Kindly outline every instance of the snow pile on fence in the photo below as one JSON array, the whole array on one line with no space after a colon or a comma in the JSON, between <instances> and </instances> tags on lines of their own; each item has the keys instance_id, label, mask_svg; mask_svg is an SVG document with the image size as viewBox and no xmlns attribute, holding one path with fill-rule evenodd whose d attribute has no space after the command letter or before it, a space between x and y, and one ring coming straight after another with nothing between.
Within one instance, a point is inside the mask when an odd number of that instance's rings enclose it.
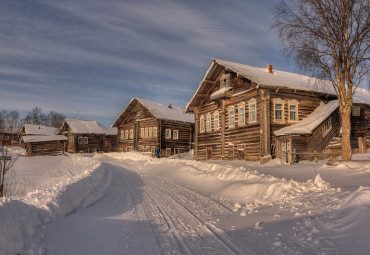
<instances>
[{"instance_id":1,"label":"snow pile on fence","mask_svg":"<svg viewBox=\"0 0 370 255\"><path fill-rule=\"evenodd\" d=\"M67 167L69 171L73 171L71 165L74 165L75 170L78 174L60 181L52 186L30 192L25 197L15 200L4 198L0 203L0 240L1 254L16 254L26 248L26 253L33 254L43 254L42 240L43 236L42 231L46 228L46 224L55 217L67 215L80 208L86 207L96 202L104 195L107 188L110 183L112 175L110 171L107 171L104 165L96 160L79 156L71 157L71 164ZM36 245L30 242L35 233L39 233L40 240L33 240L33 242L41 242ZM81 168L85 170L82 173L77 171ZM47 165L42 167L47 168Z\"/></svg>"}]
</instances>

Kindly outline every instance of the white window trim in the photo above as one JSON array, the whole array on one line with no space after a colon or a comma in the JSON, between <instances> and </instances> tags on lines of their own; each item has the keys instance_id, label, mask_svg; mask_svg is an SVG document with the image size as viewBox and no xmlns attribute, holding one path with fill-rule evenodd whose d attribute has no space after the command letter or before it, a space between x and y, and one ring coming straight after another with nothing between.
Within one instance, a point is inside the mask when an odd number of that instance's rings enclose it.
<instances>
[{"instance_id":1,"label":"white window trim","mask_svg":"<svg viewBox=\"0 0 370 255\"><path fill-rule=\"evenodd\" d=\"M157 137L157 127L154 127L153 130L153 137Z\"/></svg>"},{"instance_id":2,"label":"white window trim","mask_svg":"<svg viewBox=\"0 0 370 255\"><path fill-rule=\"evenodd\" d=\"M148 127L145 127L145 138L149 137L148 136Z\"/></svg>"},{"instance_id":3,"label":"white window trim","mask_svg":"<svg viewBox=\"0 0 370 255\"><path fill-rule=\"evenodd\" d=\"M284 123L285 121L285 100L283 100L280 98L276 98L274 99L273 100L273 120L276 122ZM276 119L276 111L275 113L276 109L275 108L276 104L282 104L282 119Z\"/></svg>"},{"instance_id":4,"label":"white window trim","mask_svg":"<svg viewBox=\"0 0 370 255\"><path fill-rule=\"evenodd\" d=\"M220 117L219 111L215 111L213 115L214 119L214 130L219 130L220 128L220 120L219 115ZM216 121L216 115L217 117L217 122ZM216 126L216 122L217 124L217 128Z\"/></svg>"},{"instance_id":5,"label":"white window trim","mask_svg":"<svg viewBox=\"0 0 370 255\"><path fill-rule=\"evenodd\" d=\"M257 103L256 99L253 98L248 101L248 123L256 123L257 121ZM254 113L255 119L253 120L251 120L251 115L252 117L251 112L252 114L251 106L253 105L255 106Z\"/></svg>"},{"instance_id":6,"label":"white window trim","mask_svg":"<svg viewBox=\"0 0 370 255\"><path fill-rule=\"evenodd\" d=\"M238 108L238 125L240 126L244 126L246 124L245 115L245 104L246 103L243 102L239 103ZM244 110L243 116L244 114L244 119L243 117L244 121L242 123L241 121L241 117L240 119L241 113L241 111L239 110L244 109L243 112Z\"/></svg>"},{"instance_id":7,"label":"white window trim","mask_svg":"<svg viewBox=\"0 0 370 255\"><path fill-rule=\"evenodd\" d=\"M297 122L299 121L298 112L299 107L298 109L299 102L296 100L289 100L288 105L288 122ZM290 111L291 113L290 106L292 105L296 106L296 111L295 109L296 115L296 120L291 120L290 117Z\"/></svg>"},{"instance_id":8,"label":"white window trim","mask_svg":"<svg viewBox=\"0 0 370 255\"><path fill-rule=\"evenodd\" d=\"M324 137L329 133L332 128L332 119L330 116L325 122L322 127L322 137ZM326 128L324 127L329 126Z\"/></svg>"},{"instance_id":9,"label":"white window trim","mask_svg":"<svg viewBox=\"0 0 370 255\"><path fill-rule=\"evenodd\" d=\"M173 139L178 140L179 136L179 131L177 130L173 130Z\"/></svg>"},{"instance_id":10,"label":"white window trim","mask_svg":"<svg viewBox=\"0 0 370 255\"><path fill-rule=\"evenodd\" d=\"M129 131L127 130L125 130L125 140L128 140L129 138Z\"/></svg>"},{"instance_id":11,"label":"white window trim","mask_svg":"<svg viewBox=\"0 0 370 255\"><path fill-rule=\"evenodd\" d=\"M212 131L212 118L211 113L207 113L206 118L205 124L205 128L206 132Z\"/></svg>"},{"instance_id":12,"label":"white window trim","mask_svg":"<svg viewBox=\"0 0 370 255\"><path fill-rule=\"evenodd\" d=\"M151 127L149 127L149 137L152 138L153 136L153 128Z\"/></svg>"},{"instance_id":13,"label":"white window trim","mask_svg":"<svg viewBox=\"0 0 370 255\"><path fill-rule=\"evenodd\" d=\"M141 128L140 130L141 138L143 138L145 134L144 128Z\"/></svg>"},{"instance_id":14,"label":"white window trim","mask_svg":"<svg viewBox=\"0 0 370 255\"><path fill-rule=\"evenodd\" d=\"M205 131L205 119L204 115L201 115L200 118L200 124L199 122L200 126L200 133L204 133ZM202 123L202 119L203 121L203 126Z\"/></svg>"},{"instance_id":15,"label":"white window trim","mask_svg":"<svg viewBox=\"0 0 370 255\"><path fill-rule=\"evenodd\" d=\"M124 140L124 130L121 130L120 136L121 140Z\"/></svg>"},{"instance_id":16,"label":"white window trim","mask_svg":"<svg viewBox=\"0 0 370 255\"><path fill-rule=\"evenodd\" d=\"M88 144L88 137L83 137L83 144Z\"/></svg>"},{"instance_id":17,"label":"white window trim","mask_svg":"<svg viewBox=\"0 0 370 255\"><path fill-rule=\"evenodd\" d=\"M133 139L134 137L133 133L133 129L130 129L130 139Z\"/></svg>"},{"instance_id":18,"label":"white window trim","mask_svg":"<svg viewBox=\"0 0 370 255\"><path fill-rule=\"evenodd\" d=\"M234 106L230 106L229 108L228 106L228 113L229 127L235 127L235 107ZM231 119L230 116L231 110L233 113L233 121L234 123L232 124L229 123L231 122L230 119Z\"/></svg>"},{"instance_id":19,"label":"white window trim","mask_svg":"<svg viewBox=\"0 0 370 255\"><path fill-rule=\"evenodd\" d=\"M165 138L167 139L171 139L171 129L165 129Z\"/></svg>"}]
</instances>

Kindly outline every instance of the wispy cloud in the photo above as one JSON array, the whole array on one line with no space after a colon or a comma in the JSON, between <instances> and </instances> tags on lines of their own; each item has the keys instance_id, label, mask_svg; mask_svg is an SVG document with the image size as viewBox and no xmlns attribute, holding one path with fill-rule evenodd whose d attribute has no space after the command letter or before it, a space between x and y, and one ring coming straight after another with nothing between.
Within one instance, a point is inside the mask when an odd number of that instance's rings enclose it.
<instances>
[{"instance_id":1,"label":"wispy cloud","mask_svg":"<svg viewBox=\"0 0 370 255\"><path fill-rule=\"evenodd\" d=\"M85 116L99 120L110 125L132 97L141 97L163 103L184 106L193 93L209 65L212 57L222 58L259 66L263 66L268 63L280 64L283 70L289 68L283 59L279 59L279 44L270 30L273 1L233 0L229 1L173 1L168 0L140 1L109 0L105 1L93 0L60 0L20 1L4 0L0 9L0 83L1 93L0 108L25 110L39 104L46 110L50 109L73 114L79 111Z\"/></svg>"}]
</instances>

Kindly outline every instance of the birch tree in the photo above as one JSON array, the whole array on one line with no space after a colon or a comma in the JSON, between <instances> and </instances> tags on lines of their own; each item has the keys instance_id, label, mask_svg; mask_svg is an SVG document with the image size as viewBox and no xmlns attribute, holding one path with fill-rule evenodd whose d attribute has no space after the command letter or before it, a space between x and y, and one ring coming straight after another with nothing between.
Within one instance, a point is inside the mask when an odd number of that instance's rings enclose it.
<instances>
[{"instance_id":1,"label":"birch tree","mask_svg":"<svg viewBox=\"0 0 370 255\"><path fill-rule=\"evenodd\" d=\"M342 127L342 158L346 160L351 159L352 152L350 139L351 135L351 112L353 104L353 97L358 87L369 74L369 56L370 0L282 0L275 8L275 20L273 28L277 30L284 47L284 51L288 57L292 57L296 62L301 70L311 73L313 77L329 80L338 98Z\"/></svg>"}]
</instances>

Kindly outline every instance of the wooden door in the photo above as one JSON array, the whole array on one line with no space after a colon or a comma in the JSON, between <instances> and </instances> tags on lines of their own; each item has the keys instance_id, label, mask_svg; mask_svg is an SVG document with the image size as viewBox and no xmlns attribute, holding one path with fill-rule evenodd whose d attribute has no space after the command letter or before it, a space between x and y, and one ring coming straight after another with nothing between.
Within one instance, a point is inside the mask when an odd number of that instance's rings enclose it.
<instances>
[{"instance_id":1,"label":"wooden door","mask_svg":"<svg viewBox=\"0 0 370 255\"><path fill-rule=\"evenodd\" d=\"M286 163L290 163L292 162L291 145L291 140L289 139L290 140L281 141L281 156L282 160Z\"/></svg>"},{"instance_id":2,"label":"wooden door","mask_svg":"<svg viewBox=\"0 0 370 255\"><path fill-rule=\"evenodd\" d=\"M207 148L206 152L207 160L213 159L212 158L212 148Z\"/></svg>"}]
</instances>

